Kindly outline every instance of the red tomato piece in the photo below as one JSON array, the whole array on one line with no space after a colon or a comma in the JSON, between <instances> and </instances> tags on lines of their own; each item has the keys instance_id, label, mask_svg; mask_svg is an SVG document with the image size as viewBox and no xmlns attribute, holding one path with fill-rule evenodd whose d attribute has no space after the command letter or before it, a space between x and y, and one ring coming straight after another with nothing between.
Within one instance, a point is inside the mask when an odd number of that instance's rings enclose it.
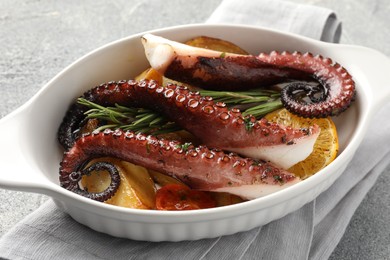
<instances>
[{"instance_id":1,"label":"red tomato piece","mask_svg":"<svg viewBox=\"0 0 390 260\"><path fill-rule=\"evenodd\" d=\"M216 207L216 203L214 199L206 192L196 190L192 190L184 185L176 184L168 184L163 187L156 192L156 209L161 210L189 210L202 209Z\"/></svg>"}]
</instances>

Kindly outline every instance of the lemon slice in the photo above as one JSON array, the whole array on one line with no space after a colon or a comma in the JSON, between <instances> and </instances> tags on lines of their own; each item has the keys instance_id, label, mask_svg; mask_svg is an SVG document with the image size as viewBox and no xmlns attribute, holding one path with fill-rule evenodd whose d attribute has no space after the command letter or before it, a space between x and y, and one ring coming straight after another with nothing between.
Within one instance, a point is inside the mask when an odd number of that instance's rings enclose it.
<instances>
[{"instance_id":1,"label":"lemon slice","mask_svg":"<svg viewBox=\"0 0 390 260\"><path fill-rule=\"evenodd\" d=\"M288 170L303 179L311 176L332 162L336 158L339 148L338 136L336 126L330 117L326 118L304 118L294 115L285 109L281 109L270 113L264 117L268 120L283 125L295 128L302 128L311 126L317 124L321 129L319 136L314 145L313 152L304 160L296 164L290 168Z\"/></svg>"}]
</instances>

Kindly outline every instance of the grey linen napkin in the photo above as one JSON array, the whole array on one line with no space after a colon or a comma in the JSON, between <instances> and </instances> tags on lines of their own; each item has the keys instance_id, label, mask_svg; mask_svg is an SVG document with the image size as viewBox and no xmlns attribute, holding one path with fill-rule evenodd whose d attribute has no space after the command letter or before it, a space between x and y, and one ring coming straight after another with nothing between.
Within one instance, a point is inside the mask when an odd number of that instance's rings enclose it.
<instances>
[{"instance_id":1,"label":"grey linen napkin","mask_svg":"<svg viewBox=\"0 0 390 260\"><path fill-rule=\"evenodd\" d=\"M386 141L386 129L390 129L390 121L379 120L389 114L390 105L386 105L374 118L367 135L349 166L338 180L315 200L281 219L272 222L267 225L245 232L238 233L233 235L195 241L171 242L145 242L116 238L96 232L74 221L65 213L56 208L51 199L15 226L0 239L0 257L12 259L209 259L324 259L328 258L340 240L354 212L379 175L387 165L390 159L390 147ZM340 39L341 25L332 11L312 6L298 5L287 2L264 0L238 1L224 0L207 22L216 23L239 23L266 26L288 31L331 42L336 42Z\"/></svg>"},{"instance_id":2,"label":"grey linen napkin","mask_svg":"<svg viewBox=\"0 0 390 260\"><path fill-rule=\"evenodd\" d=\"M273 28L274 29L285 31L328 42L339 42L341 34L341 21L337 19L336 14L332 11L328 9L309 5L298 4L286 1L272 0L248 0L239 2L236 0L224 0L207 21L209 23L226 23L247 24Z\"/></svg>"}]
</instances>

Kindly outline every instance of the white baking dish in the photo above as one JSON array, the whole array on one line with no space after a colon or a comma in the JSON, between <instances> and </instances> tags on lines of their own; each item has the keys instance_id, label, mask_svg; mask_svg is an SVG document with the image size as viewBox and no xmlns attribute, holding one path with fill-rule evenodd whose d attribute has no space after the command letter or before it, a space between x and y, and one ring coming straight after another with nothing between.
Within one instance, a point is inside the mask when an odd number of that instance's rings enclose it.
<instances>
[{"instance_id":1,"label":"white baking dish","mask_svg":"<svg viewBox=\"0 0 390 260\"><path fill-rule=\"evenodd\" d=\"M331 58L344 66L352 74L357 85L357 98L351 108L335 119L339 131L340 153L336 160L315 175L289 188L256 200L225 207L193 211L170 212L129 209L105 204L82 197L60 187L58 179L59 163L62 157L62 150L56 140L57 129L69 105L86 90L104 82L132 78L148 67L140 39L143 33L124 38L95 50L66 68L41 89L35 96L17 110L0 120L0 188L42 193L51 196L59 207L71 215L75 220L96 230L115 236L147 241L169 241L192 240L230 234L251 229L282 217L316 198L322 192L328 188L342 173L358 148L373 114L390 96L390 59L378 52L367 48L326 43L294 35L262 28L232 25L187 25L157 30L150 32L173 40L184 41L195 36L204 35L225 39L235 43L254 54L276 50L310 52Z\"/></svg>"}]
</instances>

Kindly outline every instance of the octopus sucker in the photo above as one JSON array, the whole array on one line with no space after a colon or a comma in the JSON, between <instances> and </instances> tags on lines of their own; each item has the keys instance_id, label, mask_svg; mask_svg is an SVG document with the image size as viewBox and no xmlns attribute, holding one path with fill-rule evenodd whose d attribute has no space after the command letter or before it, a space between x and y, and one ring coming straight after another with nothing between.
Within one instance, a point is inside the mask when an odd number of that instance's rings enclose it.
<instances>
[{"instance_id":1,"label":"octopus sucker","mask_svg":"<svg viewBox=\"0 0 390 260\"><path fill-rule=\"evenodd\" d=\"M221 191L226 190L244 198L251 199L263 196L275 191L283 189L300 181L297 177L271 163L242 157L236 154L210 149L205 146L192 147L184 151L179 142L173 142L141 134L134 134L120 130L90 134L79 138L71 148L64 155L60 168L60 178L61 186L70 190L80 190L69 184L78 180L73 180L74 173L79 172L81 167L87 163L91 158L104 157L113 157L146 167L149 169L156 170L179 179L194 189L209 191ZM248 190L242 190L241 186L249 186ZM166 150L166 154L159 153L162 150ZM126 138L129 136L136 136L136 138Z\"/></svg>"},{"instance_id":2,"label":"octopus sucker","mask_svg":"<svg viewBox=\"0 0 390 260\"><path fill-rule=\"evenodd\" d=\"M150 34L146 34L142 38L146 56L152 68L169 78L205 89L224 90L238 90L271 86L275 84L293 80L304 81L298 89L296 85L287 84L282 91L282 103L292 113L305 117L320 117L337 116L349 107L355 96L355 84L350 74L341 65L329 58L309 53L272 51L271 53L261 53L257 55L243 55L214 51L190 46ZM314 101L312 97L309 101L300 98L302 92L312 96L317 95L322 96ZM309 82L318 82L318 85L313 87Z\"/></svg>"},{"instance_id":3,"label":"octopus sucker","mask_svg":"<svg viewBox=\"0 0 390 260\"><path fill-rule=\"evenodd\" d=\"M148 87L157 85L155 81L131 81L111 82L98 86L86 92L83 97L88 100L104 106L112 106L116 104L125 106L149 108L158 111L195 136L203 144L209 147L238 153L247 157L269 160L285 169L306 158L311 152L320 131L319 127L315 125L307 129L295 129L268 122L264 119L258 120L251 116L244 117L238 109L229 109L225 106L214 102L212 98L202 96L197 93L176 85L152 87ZM60 126L58 139L65 149L71 149L76 138L73 133L77 131L85 110L79 104L75 103L71 107ZM177 102L178 97L187 102Z\"/></svg>"}]
</instances>

